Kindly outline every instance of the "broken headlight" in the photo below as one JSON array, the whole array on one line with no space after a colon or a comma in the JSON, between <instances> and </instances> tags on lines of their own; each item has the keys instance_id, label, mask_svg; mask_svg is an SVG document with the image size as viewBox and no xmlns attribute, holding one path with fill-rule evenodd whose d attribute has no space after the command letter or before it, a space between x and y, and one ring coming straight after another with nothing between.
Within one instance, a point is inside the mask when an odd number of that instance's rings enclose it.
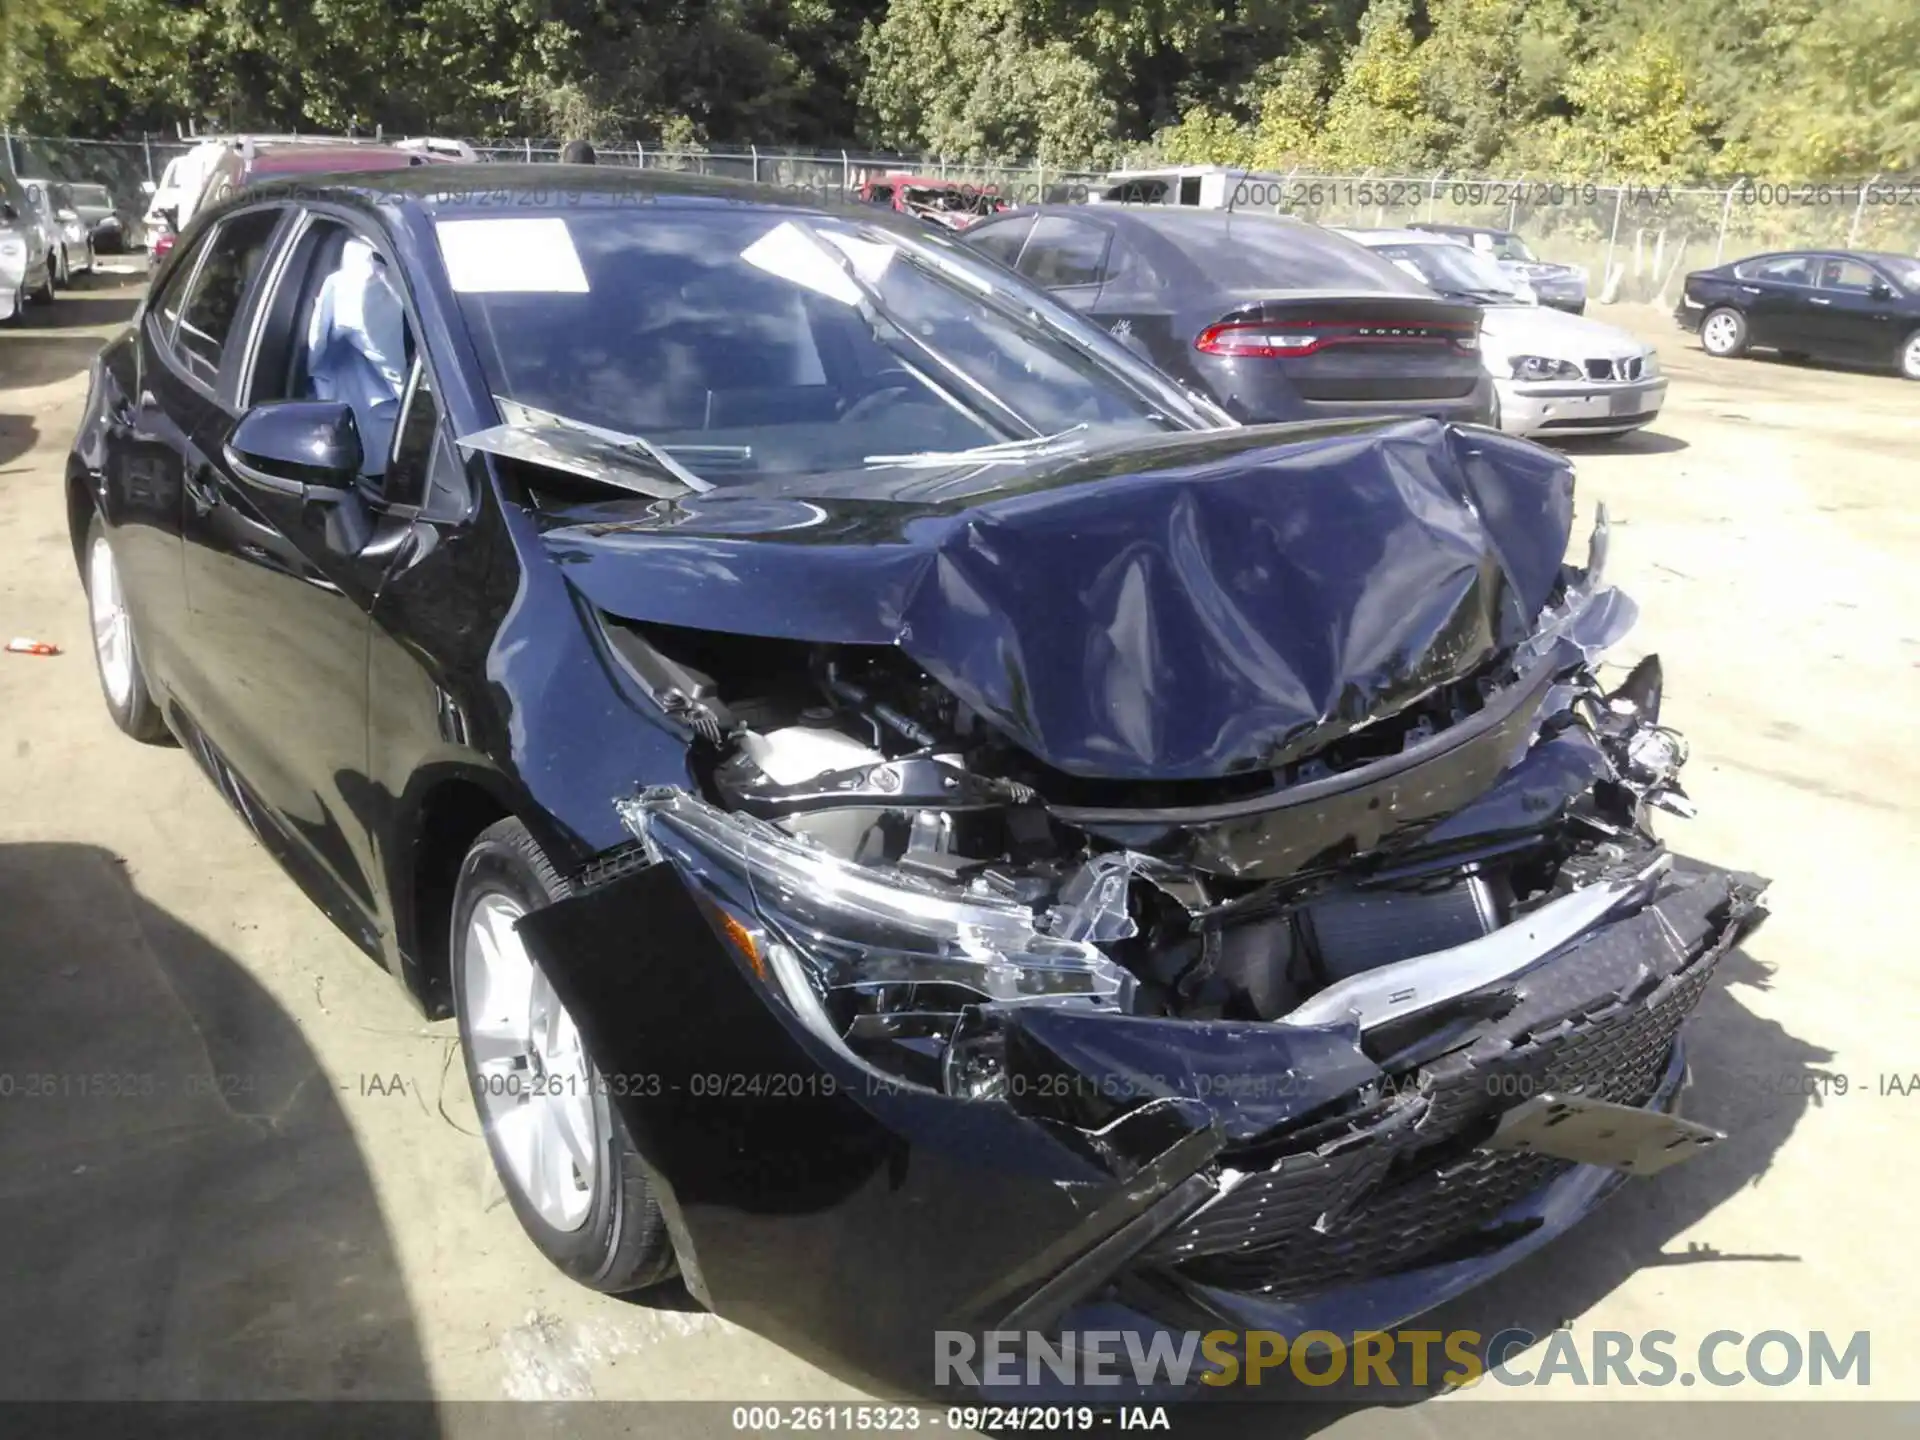
<instances>
[{"instance_id":1,"label":"broken headlight","mask_svg":"<svg viewBox=\"0 0 1920 1440\"><path fill-rule=\"evenodd\" d=\"M1579 367L1570 362L1551 357L1528 355L1514 355L1510 361L1512 378L1523 381L1579 380L1585 377Z\"/></svg>"},{"instance_id":2,"label":"broken headlight","mask_svg":"<svg viewBox=\"0 0 1920 1440\"><path fill-rule=\"evenodd\" d=\"M956 987L985 1001L1071 998L1113 1003L1121 999L1131 977L1090 942L1048 934L1033 909L1010 901L938 884L888 867L852 864L762 820L720 810L683 791L662 788L618 804L620 816L656 861L665 861L747 932L732 938L807 1024L838 1045L852 1010L919 987Z\"/></svg>"}]
</instances>

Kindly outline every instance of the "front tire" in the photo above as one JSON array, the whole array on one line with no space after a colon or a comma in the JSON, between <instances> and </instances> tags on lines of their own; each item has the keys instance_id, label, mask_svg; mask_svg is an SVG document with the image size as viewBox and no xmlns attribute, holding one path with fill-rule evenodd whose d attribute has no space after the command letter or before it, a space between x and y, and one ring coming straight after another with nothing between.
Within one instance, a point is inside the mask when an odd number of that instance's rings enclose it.
<instances>
[{"instance_id":1,"label":"front tire","mask_svg":"<svg viewBox=\"0 0 1920 1440\"><path fill-rule=\"evenodd\" d=\"M50 254L47 258L45 272L42 283L33 297L36 302L50 305L55 301L56 293L53 258Z\"/></svg>"},{"instance_id":2,"label":"front tire","mask_svg":"<svg viewBox=\"0 0 1920 1440\"><path fill-rule=\"evenodd\" d=\"M146 743L161 743L169 737L165 721L146 683L134 629L133 618L105 528L97 513L90 519L85 542L85 582L97 670L105 703L116 726L131 738Z\"/></svg>"},{"instance_id":3,"label":"front tire","mask_svg":"<svg viewBox=\"0 0 1920 1440\"><path fill-rule=\"evenodd\" d=\"M1734 358L1744 353L1748 343L1748 327L1743 315L1737 310L1727 307L1711 310L1703 319L1699 331L1703 350L1718 358Z\"/></svg>"},{"instance_id":4,"label":"front tire","mask_svg":"<svg viewBox=\"0 0 1920 1440\"><path fill-rule=\"evenodd\" d=\"M58 263L52 277L55 288L70 288L72 283L72 274L65 247L59 249L57 256Z\"/></svg>"},{"instance_id":5,"label":"front tire","mask_svg":"<svg viewBox=\"0 0 1920 1440\"><path fill-rule=\"evenodd\" d=\"M1907 380L1920 381L1920 330L1917 330L1906 338L1901 347L1898 358L1899 371Z\"/></svg>"},{"instance_id":6,"label":"front tire","mask_svg":"<svg viewBox=\"0 0 1920 1440\"><path fill-rule=\"evenodd\" d=\"M567 1275L596 1290L619 1294L658 1284L675 1273L675 1257L662 1213L630 1136L581 1040L579 1030L516 931L520 917L567 897L572 891L518 819L507 819L483 832L470 849L459 873L451 917L451 981L466 1072L493 1163L522 1228L546 1257Z\"/></svg>"}]
</instances>

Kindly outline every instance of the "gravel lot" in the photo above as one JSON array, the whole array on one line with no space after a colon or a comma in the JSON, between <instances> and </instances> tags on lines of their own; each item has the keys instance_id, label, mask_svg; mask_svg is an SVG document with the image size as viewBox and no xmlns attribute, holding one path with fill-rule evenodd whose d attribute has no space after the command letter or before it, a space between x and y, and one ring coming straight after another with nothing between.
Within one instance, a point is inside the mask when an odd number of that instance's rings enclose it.
<instances>
[{"instance_id":1,"label":"gravel lot","mask_svg":"<svg viewBox=\"0 0 1920 1440\"><path fill-rule=\"evenodd\" d=\"M0 1095L0 1398L303 1396L762 1399L853 1397L840 1382L686 1301L646 1307L598 1297L552 1274L521 1236L489 1173L445 1024L429 1026L281 874L178 749L141 748L114 732L99 698L62 507L61 478L95 348L133 309L139 280L103 275L0 335L0 631L58 643L58 658L0 657L0 1073L151 1076L131 1094ZM1905 892L1920 852L1920 512L1914 498L1920 387L1886 376L1708 359L1660 313L1612 311L1658 343L1673 384L1666 413L1650 434L1578 447L1583 507L1604 499L1614 516L1613 575L1642 602L1642 623L1619 660L1658 648L1667 663L1669 720L1691 736L1698 819L1666 826L1678 849L1773 877L1773 920L1724 969L1694 1028L1691 1114L1732 1133L1726 1145L1654 1181L1635 1182L1585 1227L1437 1318L1433 1327L1672 1330L1683 1355L1711 1330L1873 1331L1872 1397L1920 1399L1910 1258L1920 1100L1920 979ZM1429 1433L1423 1412L1523 1393L1485 1384L1454 1400L1338 1420L1337 1433ZM245 1092L218 1093L212 1074L247 1074ZM1893 1075L1917 1093L1884 1093Z\"/></svg>"}]
</instances>

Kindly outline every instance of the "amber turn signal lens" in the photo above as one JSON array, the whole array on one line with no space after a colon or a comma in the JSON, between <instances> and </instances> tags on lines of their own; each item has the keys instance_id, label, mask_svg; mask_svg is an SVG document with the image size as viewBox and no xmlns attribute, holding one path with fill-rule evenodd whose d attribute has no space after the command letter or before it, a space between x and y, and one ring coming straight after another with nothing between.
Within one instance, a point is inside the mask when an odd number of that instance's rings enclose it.
<instances>
[{"instance_id":1,"label":"amber turn signal lens","mask_svg":"<svg viewBox=\"0 0 1920 1440\"><path fill-rule=\"evenodd\" d=\"M758 977L766 979L765 963L752 932L738 920L724 910L719 910L717 914L722 931L746 959Z\"/></svg>"}]
</instances>

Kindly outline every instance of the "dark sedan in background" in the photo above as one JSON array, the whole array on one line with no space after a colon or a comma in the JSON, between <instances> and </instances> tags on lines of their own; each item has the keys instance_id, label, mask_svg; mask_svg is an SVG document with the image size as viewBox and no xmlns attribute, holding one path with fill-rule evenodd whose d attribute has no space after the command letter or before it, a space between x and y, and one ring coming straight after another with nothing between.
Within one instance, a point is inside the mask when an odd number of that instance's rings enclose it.
<instances>
[{"instance_id":1,"label":"dark sedan in background","mask_svg":"<svg viewBox=\"0 0 1920 1440\"><path fill-rule=\"evenodd\" d=\"M1479 353L1480 308L1438 298L1426 286L1353 241L1309 223L1273 215L1129 205L1069 206L1020 209L971 228L964 239L1138 349L1164 371L1212 396L1243 422L1258 423L1343 415L1424 415L1449 421L1490 423L1494 412L1493 385Z\"/></svg>"},{"instance_id":2,"label":"dark sedan in background","mask_svg":"<svg viewBox=\"0 0 1920 1440\"><path fill-rule=\"evenodd\" d=\"M1508 274L1527 281L1540 305L1578 315L1583 314L1588 300L1589 277L1585 267L1546 261L1536 255L1521 236L1510 230L1462 224L1412 222L1407 228L1448 236L1494 259Z\"/></svg>"},{"instance_id":3,"label":"dark sedan in background","mask_svg":"<svg viewBox=\"0 0 1920 1440\"><path fill-rule=\"evenodd\" d=\"M876 1388L928 1388L937 1330L1188 1327L1200 1313L1238 1329L1387 1329L1544 1245L1619 1185L1715 1138L1671 1114L1686 1073L1678 1032L1726 950L1759 919L1761 882L1670 855L1651 833L1649 807L1682 808L1683 743L1660 725L1657 660L1605 693L1589 664L1632 623L1632 603L1603 582L1604 531L1571 563L1572 468L1531 442L1420 418L1241 427L1063 306L943 233L873 207L817 207L790 192L647 172L519 165L260 186L195 217L130 327L99 355L68 472L68 507L107 708L132 737L176 736L250 828L333 919L433 1014L453 1013L487 1145L525 1233L566 1274L615 1292L672 1275L719 1312Z\"/></svg>"},{"instance_id":4,"label":"dark sedan in background","mask_svg":"<svg viewBox=\"0 0 1920 1440\"><path fill-rule=\"evenodd\" d=\"M1894 368L1907 378L1920 381L1920 259L1880 252L1802 251L1758 255L1687 275L1674 318L1682 329L1698 333L1703 348L1715 357L1737 357L1752 348L1766 348L1791 356Z\"/></svg>"}]
</instances>

